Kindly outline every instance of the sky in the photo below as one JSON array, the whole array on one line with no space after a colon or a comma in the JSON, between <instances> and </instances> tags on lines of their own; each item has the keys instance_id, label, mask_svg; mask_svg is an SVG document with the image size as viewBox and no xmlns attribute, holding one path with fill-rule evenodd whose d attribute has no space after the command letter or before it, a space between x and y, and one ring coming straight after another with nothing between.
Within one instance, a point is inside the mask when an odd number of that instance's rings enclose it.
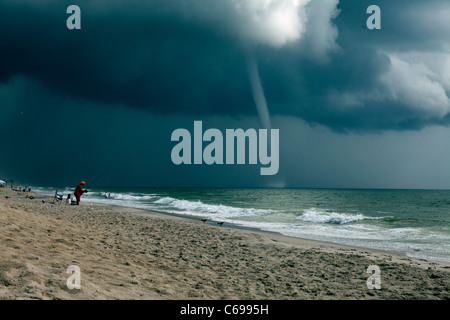
<instances>
[{"instance_id":1,"label":"sky","mask_svg":"<svg viewBox=\"0 0 450 320\"><path fill-rule=\"evenodd\" d=\"M110 0L68 1L0 0L0 132L1 136L0 179L13 179L18 183L48 186L72 186L84 179L88 184L106 169L98 184L112 186L367 188L450 188L450 2L446 0L357 0ZM177 143L170 140L173 130L184 128L193 133L194 121L202 121L204 129L216 128L224 132L228 129L279 129L279 169L276 175L260 176L260 165L175 165L171 159L171 150ZM372 14L366 12L370 4L380 7L381 29L368 29L366 22ZM79 5L81 29L68 29L67 22L73 13L66 10L71 5Z\"/></svg>"}]
</instances>

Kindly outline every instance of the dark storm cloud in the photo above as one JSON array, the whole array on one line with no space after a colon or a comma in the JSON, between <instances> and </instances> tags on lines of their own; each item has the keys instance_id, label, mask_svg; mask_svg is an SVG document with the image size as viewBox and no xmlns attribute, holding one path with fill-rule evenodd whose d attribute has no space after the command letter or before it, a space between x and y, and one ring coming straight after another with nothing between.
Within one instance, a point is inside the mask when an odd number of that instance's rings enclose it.
<instances>
[{"instance_id":1,"label":"dark storm cloud","mask_svg":"<svg viewBox=\"0 0 450 320\"><path fill-rule=\"evenodd\" d=\"M294 1L280 0L267 9L255 0L240 2L226 1L50 1L39 3L32 1L5 1L0 4L0 46L1 58L0 81L6 82L16 75L23 75L35 79L56 95L85 99L102 105L115 104L162 113L256 115L246 64L244 46L250 46L257 61L271 116L279 114L299 117L312 124L322 124L338 130L418 129L431 124L448 124L450 85L450 48L448 14L450 5L448 1L347 1L301 1L297 9ZM78 4L82 10L82 30L69 31L65 26L67 15L65 11L69 4ZM369 30L365 27L367 6L378 3L382 11L382 30ZM267 14L279 9L282 22ZM236 9L235 3L247 4ZM257 22L251 19L256 15Z\"/></svg>"},{"instance_id":2,"label":"dark storm cloud","mask_svg":"<svg viewBox=\"0 0 450 320\"><path fill-rule=\"evenodd\" d=\"M82 11L82 30L70 32L65 26L65 5L59 1L49 12L38 6L22 6L12 3L0 11L2 65L2 80L16 74L25 74L33 77L53 88L56 92L89 99L97 102L122 103L133 107L148 108L157 112L229 112L228 110L252 103L246 76L245 60L241 52L237 52L232 43L213 34L207 28L188 24L184 21L173 21L169 16L165 21L150 12L147 20L137 6L131 13L122 15L120 11L114 11L105 15L96 10L91 14L88 9Z\"/></svg>"},{"instance_id":3,"label":"dark storm cloud","mask_svg":"<svg viewBox=\"0 0 450 320\"><path fill-rule=\"evenodd\" d=\"M79 99L55 96L50 89L43 87L38 81L22 76L16 76L7 84L0 84L0 95L2 99L0 136L3 137L1 146L0 173L1 179L14 179L15 183L54 186L74 186L81 180L91 183L102 171L107 170L104 176L98 181L98 185L109 186L239 186L248 186L253 187L263 185L269 180L259 175L259 166L250 165L228 166L175 166L171 160L171 150L174 145L170 140L173 130L180 127L193 131L193 121L199 119L194 115L154 115L143 109L125 107L121 105L103 105ZM207 127L214 127L223 131L230 127L258 127L257 118L235 119L223 116L219 117L213 115L201 117Z\"/></svg>"}]
</instances>

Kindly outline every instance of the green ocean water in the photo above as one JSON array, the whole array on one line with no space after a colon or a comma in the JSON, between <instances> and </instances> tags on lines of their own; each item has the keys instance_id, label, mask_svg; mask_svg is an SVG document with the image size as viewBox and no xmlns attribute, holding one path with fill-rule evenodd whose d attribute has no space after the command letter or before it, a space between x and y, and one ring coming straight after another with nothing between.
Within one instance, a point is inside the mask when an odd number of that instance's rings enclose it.
<instances>
[{"instance_id":1,"label":"green ocean water","mask_svg":"<svg viewBox=\"0 0 450 320\"><path fill-rule=\"evenodd\" d=\"M403 253L411 257L438 260L450 262L450 190L394 190L340 189L266 189L188 188L126 188L96 187L83 197L85 201L97 202L191 216L208 219L208 223L225 222L225 225L255 228L291 236ZM57 189L62 193L72 193L74 188L51 188L37 188L37 192L50 195ZM110 194L110 198L105 198L105 194Z\"/></svg>"}]
</instances>

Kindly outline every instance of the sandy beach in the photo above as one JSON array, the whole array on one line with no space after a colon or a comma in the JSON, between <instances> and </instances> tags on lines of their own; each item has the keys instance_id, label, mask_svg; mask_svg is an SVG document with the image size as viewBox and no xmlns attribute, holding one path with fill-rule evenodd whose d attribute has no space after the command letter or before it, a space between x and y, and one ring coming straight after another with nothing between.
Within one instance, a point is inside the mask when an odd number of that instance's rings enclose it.
<instances>
[{"instance_id":1,"label":"sandy beach","mask_svg":"<svg viewBox=\"0 0 450 320\"><path fill-rule=\"evenodd\" d=\"M0 253L0 299L153 299L160 300L187 299L191 300L234 299L293 300L297 299L316 300L340 299L347 300L374 299L388 300L405 299L450 299L450 264L409 258L404 255L293 238L271 233L220 226L216 222L185 218L153 212L83 202L79 207L53 203L51 198L30 193L21 193L2 188L0 192L0 242L2 246ZM69 289L67 268L72 265L79 266L81 275L81 289ZM370 275L365 271L373 264L380 268L380 289L368 290L367 281Z\"/></svg>"}]
</instances>

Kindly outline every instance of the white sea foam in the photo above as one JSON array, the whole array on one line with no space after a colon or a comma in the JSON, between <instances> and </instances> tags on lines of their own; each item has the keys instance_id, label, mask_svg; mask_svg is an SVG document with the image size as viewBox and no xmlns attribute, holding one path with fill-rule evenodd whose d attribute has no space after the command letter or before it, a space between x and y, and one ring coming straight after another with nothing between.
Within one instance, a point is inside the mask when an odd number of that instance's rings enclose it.
<instances>
[{"instance_id":1,"label":"white sea foam","mask_svg":"<svg viewBox=\"0 0 450 320\"><path fill-rule=\"evenodd\" d=\"M165 205L172 203L175 199L176 201L176 199L169 197L164 197L160 199L155 201L154 203L161 204L167 204Z\"/></svg>"},{"instance_id":2,"label":"white sea foam","mask_svg":"<svg viewBox=\"0 0 450 320\"><path fill-rule=\"evenodd\" d=\"M142 201L151 200L157 197L154 195L137 195L127 194L115 193L111 193L111 198L113 198L115 200L131 200Z\"/></svg>"},{"instance_id":3,"label":"white sea foam","mask_svg":"<svg viewBox=\"0 0 450 320\"><path fill-rule=\"evenodd\" d=\"M169 197L164 197L154 202L155 204L164 205L166 206L159 209L169 209L174 208L180 210L186 214L195 215L208 216L216 218L228 218L248 216L255 215L261 215L273 213L275 211L271 210L250 208L240 208L218 204L207 204L200 201L181 200Z\"/></svg>"},{"instance_id":4,"label":"white sea foam","mask_svg":"<svg viewBox=\"0 0 450 320\"><path fill-rule=\"evenodd\" d=\"M332 212L328 212L320 210L313 208L311 208L304 211L302 215L297 218L298 219L305 222L321 223L340 224L345 224L366 219L367 217L361 214L347 214Z\"/></svg>"}]
</instances>

